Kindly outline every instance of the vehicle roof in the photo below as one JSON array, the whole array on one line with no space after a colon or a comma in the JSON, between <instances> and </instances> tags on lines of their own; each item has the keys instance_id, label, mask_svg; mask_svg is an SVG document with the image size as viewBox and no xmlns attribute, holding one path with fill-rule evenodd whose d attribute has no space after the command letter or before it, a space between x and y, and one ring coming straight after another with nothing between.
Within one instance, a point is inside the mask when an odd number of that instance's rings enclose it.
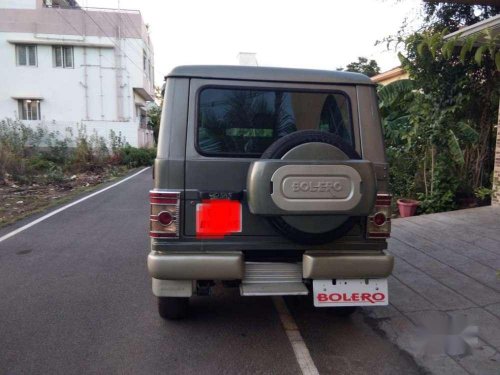
<instances>
[{"instance_id":1,"label":"vehicle roof","mask_svg":"<svg viewBox=\"0 0 500 375\"><path fill-rule=\"evenodd\" d=\"M362 74L350 72L321 70L266 67L244 66L202 65L187 65L174 68L166 77L204 78L210 79L245 80L258 81L291 82L333 84L345 84L374 85L370 78Z\"/></svg>"}]
</instances>

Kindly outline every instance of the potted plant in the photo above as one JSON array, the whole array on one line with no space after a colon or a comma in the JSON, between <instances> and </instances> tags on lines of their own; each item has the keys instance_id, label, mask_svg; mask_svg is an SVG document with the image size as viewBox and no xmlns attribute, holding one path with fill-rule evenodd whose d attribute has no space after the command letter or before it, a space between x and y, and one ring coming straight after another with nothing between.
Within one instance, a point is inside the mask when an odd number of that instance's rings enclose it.
<instances>
[{"instance_id":1,"label":"potted plant","mask_svg":"<svg viewBox=\"0 0 500 375\"><path fill-rule=\"evenodd\" d=\"M417 208L420 203L419 201L410 199L409 199L402 198L397 200L397 202L399 213L401 217L407 217L414 216Z\"/></svg>"}]
</instances>

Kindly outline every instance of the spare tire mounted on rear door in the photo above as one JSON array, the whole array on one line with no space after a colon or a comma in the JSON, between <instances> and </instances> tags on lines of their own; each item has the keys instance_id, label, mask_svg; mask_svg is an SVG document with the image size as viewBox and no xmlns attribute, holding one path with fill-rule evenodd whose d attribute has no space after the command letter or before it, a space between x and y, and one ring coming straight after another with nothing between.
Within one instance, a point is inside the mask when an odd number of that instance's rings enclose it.
<instances>
[{"instance_id":1,"label":"spare tire mounted on rear door","mask_svg":"<svg viewBox=\"0 0 500 375\"><path fill-rule=\"evenodd\" d=\"M293 241L305 244L320 244L329 242L346 234L354 225L355 217L369 214L373 208L376 192L375 179L372 163L362 160L353 148L338 136L331 133L311 130L298 131L278 139L263 153L260 160L252 163L249 169L247 183L249 210L255 214L265 215L273 226L282 234Z\"/></svg>"}]
</instances>

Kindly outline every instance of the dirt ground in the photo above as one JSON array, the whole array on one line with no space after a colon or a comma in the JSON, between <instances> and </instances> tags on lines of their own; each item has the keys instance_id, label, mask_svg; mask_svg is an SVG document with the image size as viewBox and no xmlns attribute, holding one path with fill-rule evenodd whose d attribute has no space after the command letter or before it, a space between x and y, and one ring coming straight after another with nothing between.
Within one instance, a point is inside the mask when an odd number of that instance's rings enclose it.
<instances>
[{"instance_id":1,"label":"dirt ground","mask_svg":"<svg viewBox=\"0 0 500 375\"><path fill-rule=\"evenodd\" d=\"M21 184L9 181L1 181L0 186L0 228L13 223L25 217L54 205L62 203L75 195L75 194L94 189L99 185L105 182L110 181L126 173L128 169L124 168L119 170L96 172L89 172L77 174L69 177L61 182L46 184Z\"/></svg>"}]
</instances>

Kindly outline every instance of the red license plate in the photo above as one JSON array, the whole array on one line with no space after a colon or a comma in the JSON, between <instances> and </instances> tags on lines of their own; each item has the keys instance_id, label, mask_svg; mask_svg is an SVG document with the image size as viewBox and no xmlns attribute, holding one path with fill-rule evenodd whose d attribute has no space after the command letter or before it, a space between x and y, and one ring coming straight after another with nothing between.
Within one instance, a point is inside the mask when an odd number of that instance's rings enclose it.
<instances>
[{"instance_id":1,"label":"red license plate","mask_svg":"<svg viewBox=\"0 0 500 375\"><path fill-rule=\"evenodd\" d=\"M224 199L212 199L206 200L196 206L196 232L197 238L221 238L232 233L237 233L242 231L242 207L239 201Z\"/></svg>"}]
</instances>

